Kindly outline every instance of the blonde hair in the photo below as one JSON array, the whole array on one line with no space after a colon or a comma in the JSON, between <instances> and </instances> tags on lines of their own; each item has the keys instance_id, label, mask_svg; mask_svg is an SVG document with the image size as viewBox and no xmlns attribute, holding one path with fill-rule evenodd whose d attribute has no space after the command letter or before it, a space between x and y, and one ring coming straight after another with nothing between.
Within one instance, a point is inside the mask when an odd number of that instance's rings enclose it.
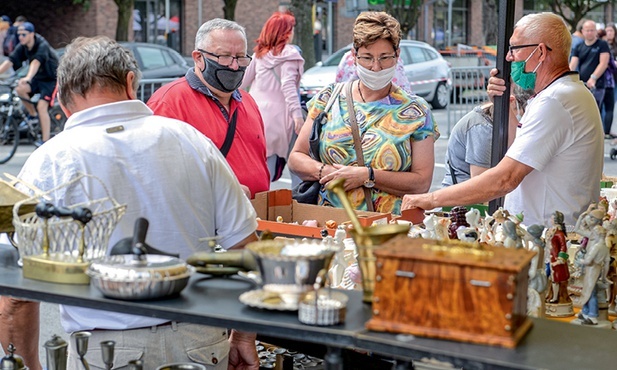
<instances>
[{"instance_id":1,"label":"blonde hair","mask_svg":"<svg viewBox=\"0 0 617 370\"><path fill-rule=\"evenodd\" d=\"M370 45L381 39L391 42L395 50L398 50L399 44L402 36L399 22L392 16L384 12L362 12L355 20L353 31L353 47L357 50L361 47Z\"/></svg>"},{"instance_id":2,"label":"blonde hair","mask_svg":"<svg viewBox=\"0 0 617 370\"><path fill-rule=\"evenodd\" d=\"M543 43L552 49L552 53L555 53L560 57L555 59L560 63L568 63L570 53L572 37L571 37L568 26L562 17L556 14L548 12L527 14L516 23L515 28L522 27L520 32L521 36L530 42Z\"/></svg>"}]
</instances>

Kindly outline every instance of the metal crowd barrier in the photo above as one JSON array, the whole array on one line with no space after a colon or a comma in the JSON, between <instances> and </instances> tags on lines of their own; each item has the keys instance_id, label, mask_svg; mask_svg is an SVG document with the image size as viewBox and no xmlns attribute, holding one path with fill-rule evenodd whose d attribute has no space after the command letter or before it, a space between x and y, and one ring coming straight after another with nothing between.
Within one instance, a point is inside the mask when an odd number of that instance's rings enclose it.
<instances>
[{"instance_id":1,"label":"metal crowd barrier","mask_svg":"<svg viewBox=\"0 0 617 370\"><path fill-rule=\"evenodd\" d=\"M155 91L162 86L177 79L178 78L166 78L164 79L142 79L140 82L139 87L137 91L137 98L145 103Z\"/></svg>"},{"instance_id":2,"label":"metal crowd barrier","mask_svg":"<svg viewBox=\"0 0 617 370\"><path fill-rule=\"evenodd\" d=\"M451 67L453 86L451 97L451 102L447 107L447 130L440 130L442 134L449 137L452 128L458 121L461 118L475 107L488 101L488 96L486 92L486 85L490 76L490 70L495 67L489 66L472 66L468 67Z\"/></svg>"}]
</instances>

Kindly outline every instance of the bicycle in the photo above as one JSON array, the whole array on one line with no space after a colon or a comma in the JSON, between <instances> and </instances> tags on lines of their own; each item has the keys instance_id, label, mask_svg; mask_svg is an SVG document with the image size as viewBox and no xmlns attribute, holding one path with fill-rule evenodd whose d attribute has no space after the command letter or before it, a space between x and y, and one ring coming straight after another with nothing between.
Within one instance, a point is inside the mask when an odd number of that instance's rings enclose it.
<instances>
[{"instance_id":1,"label":"bicycle","mask_svg":"<svg viewBox=\"0 0 617 370\"><path fill-rule=\"evenodd\" d=\"M39 101L36 97L29 99L21 98L16 94L15 89L18 81L16 79L8 82L0 82L0 164L6 163L14 156L21 141L25 139L31 144L40 137L40 124L36 124L27 119L27 114L22 103L25 101L35 105ZM50 124L50 137L54 136L63 130L67 118L57 102L56 104L50 104L49 113L51 121ZM20 122L25 122L25 127L20 128Z\"/></svg>"}]
</instances>

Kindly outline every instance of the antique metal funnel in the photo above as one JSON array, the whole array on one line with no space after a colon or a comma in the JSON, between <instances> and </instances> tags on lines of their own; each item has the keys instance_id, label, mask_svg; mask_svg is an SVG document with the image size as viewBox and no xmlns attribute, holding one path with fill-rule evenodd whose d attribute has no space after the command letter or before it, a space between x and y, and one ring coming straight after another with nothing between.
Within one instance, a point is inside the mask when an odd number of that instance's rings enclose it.
<instances>
[{"instance_id":1,"label":"antique metal funnel","mask_svg":"<svg viewBox=\"0 0 617 370\"><path fill-rule=\"evenodd\" d=\"M345 178L341 178L332 181L327 184L326 189L334 193L338 197L347 213L354 228L349 230L355 243L358 257L358 263L362 277L363 297L363 301L367 303L372 303L373 293L375 284L376 266L376 259L373 252L375 248L379 248L383 243L400 234L407 235L410 228L410 224L396 224L374 225L366 228L361 225L359 220L347 197L344 187Z\"/></svg>"}]
</instances>

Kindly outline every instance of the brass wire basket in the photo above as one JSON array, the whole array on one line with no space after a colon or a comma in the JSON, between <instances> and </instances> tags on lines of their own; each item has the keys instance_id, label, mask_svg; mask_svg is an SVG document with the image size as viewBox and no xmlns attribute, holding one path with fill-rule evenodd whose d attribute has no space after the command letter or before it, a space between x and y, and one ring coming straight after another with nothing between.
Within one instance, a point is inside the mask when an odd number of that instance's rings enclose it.
<instances>
[{"instance_id":1,"label":"brass wire basket","mask_svg":"<svg viewBox=\"0 0 617 370\"><path fill-rule=\"evenodd\" d=\"M110 194L104 183L97 176L80 174L72 180L46 192L37 192L31 197L17 202L13 208L13 223L15 230L15 238L23 263L24 277L41 280L65 283L88 284L89 279L85 271L90 261L106 256L109 239L116 225L126 211L126 205L119 204ZM39 202L48 202L55 205L62 203L63 207L74 210L80 207L88 208L92 213L92 219L85 224L70 217L52 217L44 220L34 212L19 214L20 206L32 201ZM88 182L93 186L101 187L107 196L94 199L88 188ZM66 189L70 189L70 196L55 199L60 194L64 194ZM79 202L71 203L71 199L79 199Z\"/></svg>"}]
</instances>

